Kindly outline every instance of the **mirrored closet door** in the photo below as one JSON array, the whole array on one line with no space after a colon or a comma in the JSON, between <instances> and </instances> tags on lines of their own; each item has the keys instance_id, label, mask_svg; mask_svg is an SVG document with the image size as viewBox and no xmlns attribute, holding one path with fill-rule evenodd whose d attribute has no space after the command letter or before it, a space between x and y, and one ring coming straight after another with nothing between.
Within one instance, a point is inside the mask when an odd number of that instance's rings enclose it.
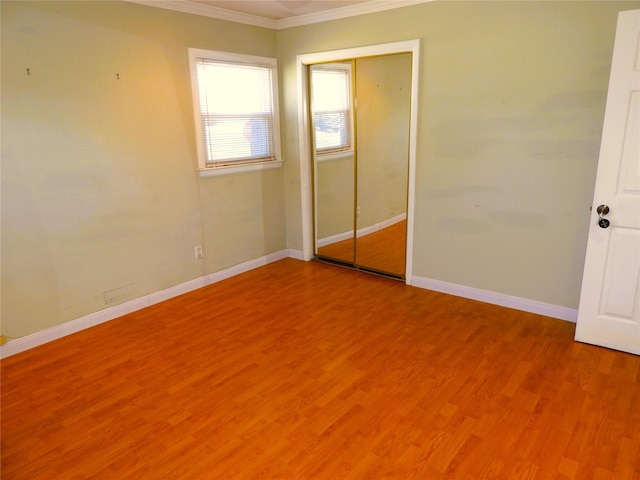
<instances>
[{"instance_id":1,"label":"mirrored closet door","mask_svg":"<svg viewBox=\"0 0 640 480\"><path fill-rule=\"evenodd\" d=\"M312 132L315 215L315 258L363 270L403 279L405 274L408 167L411 90L411 53L357 58L345 61L309 66L309 79Z\"/></svg>"}]
</instances>

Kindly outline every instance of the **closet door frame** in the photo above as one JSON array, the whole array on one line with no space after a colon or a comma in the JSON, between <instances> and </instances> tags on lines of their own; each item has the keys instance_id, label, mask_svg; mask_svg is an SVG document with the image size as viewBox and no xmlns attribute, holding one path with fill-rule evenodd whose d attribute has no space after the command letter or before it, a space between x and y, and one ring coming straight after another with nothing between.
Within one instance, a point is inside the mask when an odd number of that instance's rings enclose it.
<instances>
[{"instance_id":1,"label":"closet door frame","mask_svg":"<svg viewBox=\"0 0 640 480\"><path fill-rule=\"evenodd\" d=\"M409 155L407 209L407 235L405 277L405 283L410 285L412 276L413 237L415 198L415 176L419 71L420 39L406 41L298 55L297 62L299 145L302 225L303 260L308 261L314 257L314 232L313 193L311 165L311 139L308 90L308 65L327 62L400 53L412 53L411 92L411 111L409 135Z\"/></svg>"}]
</instances>

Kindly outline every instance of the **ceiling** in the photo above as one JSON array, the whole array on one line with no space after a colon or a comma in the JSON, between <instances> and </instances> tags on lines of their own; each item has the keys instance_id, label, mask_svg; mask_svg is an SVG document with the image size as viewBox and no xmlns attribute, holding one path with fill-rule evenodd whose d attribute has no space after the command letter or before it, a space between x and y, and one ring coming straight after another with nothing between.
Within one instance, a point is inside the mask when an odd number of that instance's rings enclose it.
<instances>
[{"instance_id":1,"label":"ceiling","mask_svg":"<svg viewBox=\"0 0 640 480\"><path fill-rule=\"evenodd\" d=\"M315 23L369 13L377 12L435 0L124 0L130 2L189 13L258 26L276 29Z\"/></svg>"}]
</instances>

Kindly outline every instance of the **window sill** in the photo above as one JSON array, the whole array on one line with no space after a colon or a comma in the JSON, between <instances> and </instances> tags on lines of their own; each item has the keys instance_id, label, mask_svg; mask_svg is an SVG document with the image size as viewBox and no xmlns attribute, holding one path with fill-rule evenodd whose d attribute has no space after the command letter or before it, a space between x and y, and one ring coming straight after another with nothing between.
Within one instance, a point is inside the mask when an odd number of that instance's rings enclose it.
<instances>
[{"instance_id":1,"label":"window sill","mask_svg":"<svg viewBox=\"0 0 640 480\"><path fill-rule=\"evenodd\" d=\"M200 177L208 177L219 176L244 172L262 170L282 167L283 161L281 160L246 165L230 166L220 167L200 168L198 171Z\"/></svg>"},{"instance_id":2,"label":"window sill","mask_svg":"<svg viewBox=\"0 0 640 480\"><path fill-rule=\"evenodd\" d=\"M354 152L351 148L350 150L346 150L334 153L320 154L316 154L316 161L319 162L326 161L343 159L349 157L353 157Z\"/></svg>"}]
</instances>

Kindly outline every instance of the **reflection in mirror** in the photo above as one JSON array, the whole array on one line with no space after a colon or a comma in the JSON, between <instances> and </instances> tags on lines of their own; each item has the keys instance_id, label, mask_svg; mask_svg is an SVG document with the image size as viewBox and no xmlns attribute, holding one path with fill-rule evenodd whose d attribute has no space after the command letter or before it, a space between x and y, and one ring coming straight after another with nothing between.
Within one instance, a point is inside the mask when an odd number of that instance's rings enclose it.
<instances>
[{"instance_id":1,"label":"reflection in mirror","mask_svg":"<svg viewBox=\"0 0 640 480\"><path fill-rule=\"evenodd\" d=\"M316 217L315 227L316 235L316 255L353 265L355 257L354 231L355 179L354 157L352 137L351 88L351 61L348 62L317 65L310 66L311 103L312 119Z\"/></svg>"},{"instance_id":2,"label":"reflection in mirror","mask_svg":"<svg viewBox=\"0 0 640 480\"><path fill-rule=\"evenodd\" d=\"M358 100L356 118L357 134L357 217L356 266L401 276L405 273L407 196L408 184L409 134L411 95L411 53L361 58L356 60L355 92Z\"/></svg>"},{"instance_id":3,"label":"reflection in mirror","mask_svg":"<svg viewBox=\"0 0 640 480\"><path fill-rule=\"evenodd\" d=\"M380 273L397 278L404 278L405 272L410 120L411 92L411 53L358 58L351 61L309 66L310 77L315 213L315 254L318 259L334 261L354 268Z\"/></svg>"}]
</instances>

